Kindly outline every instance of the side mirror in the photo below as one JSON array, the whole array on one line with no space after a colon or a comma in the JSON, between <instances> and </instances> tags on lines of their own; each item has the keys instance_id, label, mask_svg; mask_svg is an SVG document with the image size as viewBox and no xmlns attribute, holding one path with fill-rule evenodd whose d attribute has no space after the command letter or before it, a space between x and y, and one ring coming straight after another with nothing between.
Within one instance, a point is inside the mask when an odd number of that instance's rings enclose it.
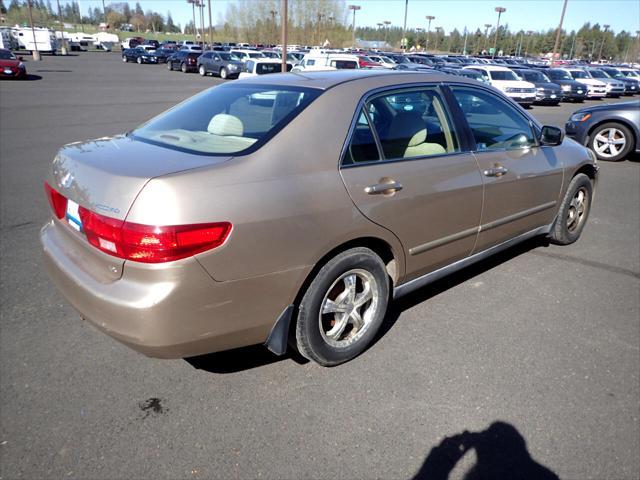
<instances>
[{"instance_id":1,"label":"side mirror","mask_svg":"<svg viewBox=\"0 0 640 480\"><path fill-rule=\"evenodd\" d=\"M19 56L17 57L18 61L22 61L25 59L21 56Z\"/></svg>"},{"instance_id":2,"label":"side mirror","mask_svg":"<svg viewBox=\"0 0 640 480\"><path fill-rule=\"evenodd\" d=\"M551 126L543 126L541 130L540 141L540 145L552 146L556 146L561 144L564 138L564 134L563 130L557 127Z\"/></svg>"}]
</instances>

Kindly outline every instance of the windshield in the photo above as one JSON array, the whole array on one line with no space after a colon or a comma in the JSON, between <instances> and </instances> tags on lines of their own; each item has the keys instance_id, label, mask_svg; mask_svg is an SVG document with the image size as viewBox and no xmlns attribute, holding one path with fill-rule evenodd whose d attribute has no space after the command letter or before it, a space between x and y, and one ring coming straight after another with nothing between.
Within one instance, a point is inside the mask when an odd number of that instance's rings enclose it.
<instances>
[{"instance_id":1,"label":"windshield","mask_svg":"<svg viewBox=\"0 0 640 480\"><path fill-rule=\"evenodd\" d=\"M16 58L11 51L0 51L0 59L8 60L9 59L15 60Z\"/></svg>"},{"instance_id":2,"label":"windshield","mask_svg":"<svg viewBox=\"0 0 640 480\"><path fill-rule=\"evenodd\" d=\"M571 80L573 79L571 75L567 72L560 70L549 70L549 75L551 79L558 80Z\"/></svg>"},{"instance_id":3,"label":"windshield","mask_svg":"<svg viewBox=\"0 0 640 480\"><path fill-rule=\"evenodd\" d=\"M613 78L625 78L625 75L624 75L619 71L616 69L612 68L603 69L603 71L608 75Z\"/></svg>"},{"instance_id":4,"label":"windshield","mask_svg":"<svg viewBox=\"0 0 640 480\"><path fill-rule=\"evenodd\" d=\"M131 133L133 138L169 148L174 148L192 153L219 154L233 154L255 149L274 135L320 95L320 90L294 87L225 84L205 91L189 99L146 123Z\"/></svg>"},{"instance_id":5,"label":"windshield","mask_svg":"<svg viewBox=\"0 0 640 480\"><path fill-rule=\"evenodd\" d=\"M282 65L280 62L276 63L256 63L255 73L259 75L265 74L276 73L282 73ZM287 71L291 71L292 65L287 63Z\"/></svg>"},{"instance_id":6,"label":"windshield","mask_svg":"<svg viewBox=\"0 0 640 480\"><path fill-rule=\"evenodd\" d=\"M620 72L626 76L626 77L635 78L639 78L640 76L640 74L637 72L628 70L626 71L622 71Z\"/></svg>"},{"instance_id":7,"label":"windshield","mask_svg":"<svg viewBox=\"0 0 640 480\"><path fill-rule=\"evenodd\" d=\"M573 78L578 79L576 78L587 79L592 78L586 72L577 70L575 71L571 71L571 74Z\"/></svg>"},{"instance_id":8,"label":"windshield","mask_svg":"<svg viewBox=\"0 0 640 480\"><path fill-rule=\"evenodd\" d=\"M220 52L219 55L223 60L228 61L237 61L241 60L235 55L230 53L224 53Z\"/></svg>"},{"instance_id":9,"label":"windshield","mask_svg":"<svg viewBox=\"0 0 640 480\"><path fill-rule=\"evenodd\" d=\"M511 71L489 71L492 80L505 81L515 81L519 80L517 76Z\"/></svg>"},{"instance_id":10,"label":"windshield","mask_svg":"<svg viewBox=\"0 0 640 480\"><path fill-rule=\"evenodd\" d=\"M542 83L546 82L550 82L549 78L542 73L540 72L531 71L533 72L523 72L522 76L528 81Z\"/></svg>"},{"instance_id":11,"label":"windshield","mask_svg":"<svg viewBox=\"0 0 640 480\"><path fill-rule=\"evenodd\" d=\"M594 78L610 78L610 77L605 71L597 69L595 69L589 71Z\"/></svg>"}]
</instances>

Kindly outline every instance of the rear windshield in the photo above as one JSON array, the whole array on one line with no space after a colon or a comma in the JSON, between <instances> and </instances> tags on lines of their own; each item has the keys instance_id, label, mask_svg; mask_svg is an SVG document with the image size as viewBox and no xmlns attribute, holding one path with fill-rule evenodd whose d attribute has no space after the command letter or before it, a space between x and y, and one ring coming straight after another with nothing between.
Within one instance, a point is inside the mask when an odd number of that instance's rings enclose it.
<instances>
[{"instance_id":1,"label":"rear windshield","mask_svg":"<svg viewBox=\"0 0 640 480\"><path fill-rule=\"evenodd\" d=\"M358 65L357 62L348 60L331 60L330 65L331 66L336 68L337 69L356 69Z\"/></svg>"},{"instance_id":2,"label":"rear windshield","mask_svg":"<svg viewBox=\"0 0 640 480\"><path fill-rule=\"evenodd\" d=\"M258 148L294 118L320 94L320 90L294 87L227 84L207 90L189 99L146 123L131 133L133 138L155 144L193 153L220 155L247 153Z\"/></svg>"}]
</instances>

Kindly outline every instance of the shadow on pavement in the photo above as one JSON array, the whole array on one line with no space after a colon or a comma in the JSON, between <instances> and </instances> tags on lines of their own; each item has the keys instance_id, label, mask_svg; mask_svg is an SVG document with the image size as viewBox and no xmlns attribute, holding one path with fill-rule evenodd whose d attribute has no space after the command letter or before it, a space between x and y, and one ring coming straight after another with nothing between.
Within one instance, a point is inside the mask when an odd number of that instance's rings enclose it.
<instances>
[{"instance_id":1,"label":"shadow on pavement","mask_svg":"<svg viewBox=\"0 0 640 480\"><path fill-rule=\"evenodd\" d=\"M282 356L277 356L261 345L256 345L227 351L213 353L184 359L191 365L197 369L213 373L223 374L234 373L268 365L274 363L286 360L292 360L299 364L309 363L308 361L295 353L289 352Z\"/></svg>"},{"instance_id":2,"label":"shadow on pavement","mask_svg":"<svg viewBox=\"0 0 640 480\"><path fill-rule=\"evenodd\" d=\"M528 240L492 256L413 292L391 303L388 313L376 337L369 347L370 348L382 338L394 325L398 320L402 312L428 300L485 272L503 263L539 247L546 247L550 244L544 236Z\"/></svg>"},{"instance_id":3,"label":"shadow on pavement","mask_svg":"<svg viewBox=\"0 0 640 480\"><path fill-rule=\"evenodd\" d=\"M477 461L464 475L464 480L559 480L558 475L546 467L535 461L527 450L526 441L514 426L506 422L496 421L482 432L471 432L465 431L459 434L447 437L438 445L432 448L420 469L412 480L448 480L450 474L461 459L471 449L475 450Z\"/></svg>"}]
</instances>

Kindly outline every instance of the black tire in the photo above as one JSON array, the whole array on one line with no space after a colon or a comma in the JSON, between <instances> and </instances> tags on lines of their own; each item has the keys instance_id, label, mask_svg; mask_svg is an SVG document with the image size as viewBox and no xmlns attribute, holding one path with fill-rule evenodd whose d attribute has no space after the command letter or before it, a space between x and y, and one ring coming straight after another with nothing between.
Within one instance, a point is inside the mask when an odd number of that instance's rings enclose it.
<instances>
[{"instance_id":1,"label":"black tire","mask_svg":"<svg viewBox=\"0 0 640 480\"><path fill-rule=\"evenodd\" d=\"M627 126L616 122L609 122L598 126L590 133L587 146L594 152L598 160L616 162L624 160L629 153L634 148L635 142L633 134ZM623 138L625 142L624 147L616 154L611 157L611 150L607 153L601 153L597 151L598 142L596 137L603 132L610 131L614 129L620 134L613 137L618 139Z\"/></svg>"},{"instance_id":2,"label":"black tire","mask_svg":"<svg viewBox=\"0 0 640 480\"><path fill-rule=\"evenodd\" d=\"M562 202L555 221L549 234L549 238L553 243L561 245L567 245L573 243L578 240L586 223L591 207L591 203L593 196L593 185L591 180L586 174L578 174L572 179ZM581 191L584 195L582 212L575 200Z\"/></svg>"},{"instance_id":3,"label":"black tire","mask_svg":"<svg viewBox=\"0 0 640 480\"><path fill-rule=\"evenodd\" d=\"M136 61L138 64L142 64L142 60L141 57L137 57Z\"/></svg>"},{"instance_id":4,"label":"black tire","mask_svg":"<svg viewBox=\"0 0 640 480\"><path fill-rule=\"evenodd\" d=\"M206 70L204 66L205 65L200 65L198 71L199 69L199 74L202 76L206 76L207 74Z\"/></svg>"},{"instance_id":5,"label":"black tire","mask_svg":"<svg viewBox=\"0 0 640 480\"><path fill-rule=\"evenodd\" d=\"M181 70L183 73L187 73L187 65L184 63L182 63L181 66Z\"/></svg>"},{"instance_id":6,"label":"black tire","mask_svg":"<svg viewBox=\"0 0 640 480\"><path fill-rule=\"evenodd\" d=\"M299 305L295 330L296 346L301 355L323 366L334 366L352 359L364 351L374 338L386 314L389 297L389 278L383 261L371 249L359 247L343 252L334 257L323 266L307 289ZM325 301L325 297L330 299L331 295L336 295L334 304L351 312L357 311L363 327L357 328L351 323L344 322L345 326L338 335L334 345L327 335L337 325L339 313L321 314L321 309ZM358 287L364 288L362 276L368 277L372 297L356 308L358 295L363 295L365 291L357 292ZM342 276L354 277L353 288L354 296L348 299L346 283Z\"/></svg>"},{"instance_id":7,"label":"black tire","mask_svg":"<svg viewBox=\"0 0 640 480\"><path fill-rule=\"evenodd\" d=\"M167 64L167 68L169 71L173 71L173 65L171 61L168 61Z\"/></svg>"},{"instance_id":8,"label":"black tire","mask_svg":"<svg viewBox=\"0 0 640 480\"><path fill-rule=\"evenodd\" d=\"M225 79L229 78L228 77L228 72L226 68L224 67L222 67L219 72L220 78Z\"/></svg>"}]
</instances>

